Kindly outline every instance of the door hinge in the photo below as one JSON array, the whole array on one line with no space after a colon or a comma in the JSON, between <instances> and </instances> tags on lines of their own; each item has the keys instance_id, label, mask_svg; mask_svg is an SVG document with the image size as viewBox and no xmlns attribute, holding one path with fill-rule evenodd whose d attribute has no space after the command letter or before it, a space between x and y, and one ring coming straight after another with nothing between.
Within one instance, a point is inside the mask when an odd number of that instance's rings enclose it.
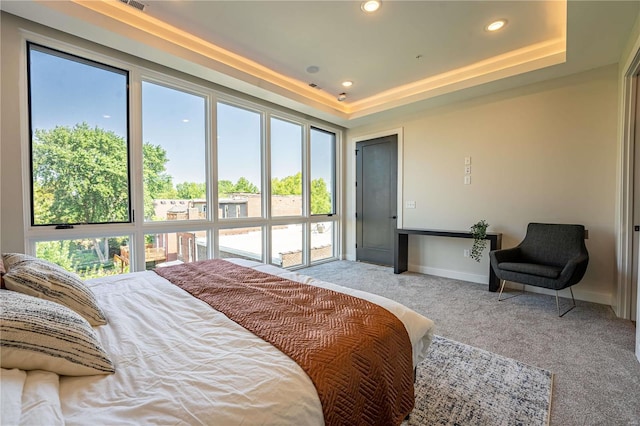
<instances>
[{"instance_id":1,"label":"door hinge","mask_svg":"<svg viewBox=\"0 0 640 426\"><path fill-rule=\"evenodd\" d=\"M355 155L357 156L359 151L357 148L355 151Z\"/></svg>"},{"instance_id":2,"label":"door hinge","mask_svg":"<svg viewBox=\"0 0 640 426\"><path fill-rule=\"evenodd\" d=\"M356 211L355 215L356 219L358 217L358 213Z\"/></svg>"},{"instance_id":3,"label":"door hinge","mask_svg":"<svg viewBox=\"0 0 640 426\"><path fill-rule=\"evenodd\" d=\"M634 227L634 231L636 231L636 232L640 231L640 225L635 225Z\"/></svg>"},{"instance_id":4,"label":"door hinge","mask_svg":"<svg viewBox=\"0 0 640 426\"><path fill-rule=\"evenodd\" d=\"M356 248L358 248L357 242L355 245Z\"/></svg>"}]
</instances>

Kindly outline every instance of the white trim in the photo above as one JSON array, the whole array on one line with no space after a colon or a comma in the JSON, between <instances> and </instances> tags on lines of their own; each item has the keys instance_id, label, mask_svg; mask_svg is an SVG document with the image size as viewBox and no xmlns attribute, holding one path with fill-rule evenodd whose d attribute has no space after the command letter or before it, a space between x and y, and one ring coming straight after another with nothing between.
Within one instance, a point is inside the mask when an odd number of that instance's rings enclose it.
<instances>
[{"instance_id":1,"label":"white trim","mask_svg":"<svg viewBox=\"0 0 640 426\"><path fill-rule=\"evenodd\" d=\"M634 190L633 186L634 178L634 149L635 103L637 79L635 77L640 71L640 45L636 53L629 62L622 77L621 111L620 118L621 139L619 149L619 180L617 230L617 290L613 306L614 311L619 318L630 319L632 275L633 261L633 216Z\"/></svg>"}]
</instances>

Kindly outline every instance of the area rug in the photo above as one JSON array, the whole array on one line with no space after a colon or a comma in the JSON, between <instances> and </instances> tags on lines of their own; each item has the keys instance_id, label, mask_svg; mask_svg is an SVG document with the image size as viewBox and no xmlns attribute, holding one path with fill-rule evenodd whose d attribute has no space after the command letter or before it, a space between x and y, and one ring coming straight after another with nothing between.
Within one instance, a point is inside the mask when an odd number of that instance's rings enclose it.
<instances>
[{"instance_id":1,"label":"area rug","mask_svg":"<svg viewBox=\"0 0 640 426\"><path fill-rule=\"evenodd\" d=\"M435 336L426 359L418 366L415 386L416 400L415 408L407 420L403 421L403 426L444 425L548 425L550 411L553 374L548 371L527 365L515 360L441 337Z\"/></svg>"}]
</instances>

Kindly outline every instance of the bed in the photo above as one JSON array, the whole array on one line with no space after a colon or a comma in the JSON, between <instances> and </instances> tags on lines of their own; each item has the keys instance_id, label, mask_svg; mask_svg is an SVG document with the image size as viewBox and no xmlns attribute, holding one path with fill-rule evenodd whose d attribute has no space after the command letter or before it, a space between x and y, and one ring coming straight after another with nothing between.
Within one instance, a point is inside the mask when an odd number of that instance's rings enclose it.
<instances>
[{"instance_id":1,"label":"bed","mask_svg":"<svg viewBox=\"0 0 640 426\"><path fill-rule=\"evenodd\" d=\"M2 369L2 396L3 424L32 424L45 419L47 424L125 424L290 425L325 425L322 405L313 382L297 363L278 349L153 271L145 271L85 281L108 320L108 324L92 327L115 366L115 374L72 377L36 370ZM290 280L346 294L370 301L393 313L404 325L410 341L412 367L416 366L424 359L433 335L434 322L398 303L383 297L321 281L273 266L242 259L226 259L231 263Z\"/></svg>"}]
</instances>

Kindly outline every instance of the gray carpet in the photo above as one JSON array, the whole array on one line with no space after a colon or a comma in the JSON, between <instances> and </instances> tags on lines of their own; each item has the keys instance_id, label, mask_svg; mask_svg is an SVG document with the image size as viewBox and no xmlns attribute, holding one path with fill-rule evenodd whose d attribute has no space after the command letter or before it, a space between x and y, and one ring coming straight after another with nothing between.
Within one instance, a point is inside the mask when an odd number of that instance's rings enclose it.
<instances>
[{"instance_id":1,"label":"gray carpet","mask_svg":"<svg viewBox=\"0 0 640 426\"><path fill-rule=\"evenodd\" d=\"M562 318L557 318L554 296L528 293L498 303L497 294L486 291L488 286L408 272L395 276L392 268L357 262L335 261L303 269L299 272L319 279L381 295L398 301L435 321L437 335L553 372L554 378L550 425L640 425L640 365L634 355L635 327L631 321L618 319L609 306L577 301L577 307Z\"/></svg>"},{"instance_id":2,"label":"gray carpet","mask_svg":"<svg viewBox=\"0 0 640 426\"><path fill-rule=\"evenodd\" d=\"M548 421L553 377L551 372L526 365L517 361L438 336L435 336L425 360L418 365L415 388L416 396L415 408L403 426L441 425L445 426L466 425L480 426L509 425L545 426Z\"/></svg>"}]
</instances>

